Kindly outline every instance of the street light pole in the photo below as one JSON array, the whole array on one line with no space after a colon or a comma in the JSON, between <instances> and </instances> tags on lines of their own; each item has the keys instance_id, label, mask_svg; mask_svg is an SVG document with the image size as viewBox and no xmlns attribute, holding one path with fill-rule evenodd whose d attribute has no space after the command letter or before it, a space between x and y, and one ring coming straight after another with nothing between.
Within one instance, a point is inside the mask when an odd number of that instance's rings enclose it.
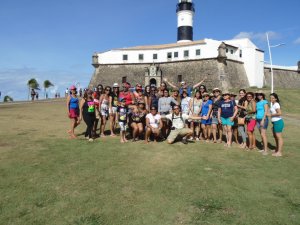
<instances>
[{"instance_id":1,"label":"street light pole","mask_svg":"<svg viewBox=\"0 0 300 225\"><path fill-rule=\"evenodd\" d=\"M271 48L270 46L268 33L266 33L268 45L269 52L270 62L271 68L270 66L271 72L271 93L274 93L274 82L273 78L274 80L273 75L273 66L272 61Z\"/></svg>"},{"instance_id":2,"label":"street light pole","mask_svg":"<svg viewBox=\"0 0 300 225\"><path fill-rule=\"evenodd\" d=\"M268 32L267 34L266 32L268 46L269 52L270 61L271 77L271 93L274 93L274 81L273 66L272 59L271 48L274 47L278 47L286 44L284 43L283 43L276 45L271 46L269 40Z\"/></svg>"}]
</instances>

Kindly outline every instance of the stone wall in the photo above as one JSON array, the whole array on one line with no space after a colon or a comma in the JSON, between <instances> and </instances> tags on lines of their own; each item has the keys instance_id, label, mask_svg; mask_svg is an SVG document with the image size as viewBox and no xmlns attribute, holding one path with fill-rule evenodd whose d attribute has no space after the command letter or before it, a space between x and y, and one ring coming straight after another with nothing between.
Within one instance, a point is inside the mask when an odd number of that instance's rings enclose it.
<instances>
[{"instance_id":1,"label":"stone wall","mask_svg":"<svg viewBox=\"0 0 300 225\"><path fill-rule=\"evenodd\" d=\"M274 88L300 88L300 70L299 72L297 71L285 70L273 69ZM270 87L271 85L271 72L270 68L265 68L264 71L264 85Z\"/></svg>"},{"instance_id":2,"label":"stone wall","mask_svg":"<svg viewBox=\"0 0 300 225\"><path fill-rule=\"evenodd\" d=\"M162 70L162 78L166 78L173 83L178 85L178 75L182 75L182 79L190 85L197 83L205 77L208 77L204 84L210 89L217 87L226 89L235 88L245 88L250 87L243 63L237 62L238 61L227 60L226 64L220 63L217 59L213 58L214 59L207 59L162 63L154 64ZM123 75L127 77L127 81L134 85L138 83L145 84L145 72L150 65L151 64L130 64L108 65L95 65L95 71L89 86L90 88L94 87L98 84L107 85L111 85L115 82L121 84Z\"/></svg>"}]
</instances>

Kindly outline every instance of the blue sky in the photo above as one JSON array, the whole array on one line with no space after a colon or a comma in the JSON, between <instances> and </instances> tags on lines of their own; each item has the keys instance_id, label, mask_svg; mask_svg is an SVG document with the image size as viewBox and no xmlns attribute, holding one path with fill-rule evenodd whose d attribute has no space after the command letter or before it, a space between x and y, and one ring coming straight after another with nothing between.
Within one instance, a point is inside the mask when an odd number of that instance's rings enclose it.
<instances>
[{"instance_id":1,"label":"blue sky","mask_svg":"<svg viewBox=\"0 0 300 225\"><path fill-rule=\"evenodd\" d=\"M26 83L31 78L36 78L41 84L47 79L56 84L52 91L59 90L62 94L66 87L78 82L83 87L87 86L93 73L93 68L91 64L91 55L97 51L104 51L115 48L143 45L171 43L176 42L177 32L177 19L175 11L178 0L154 0L150 1L132 0L128 1L122 0L107 1L101 0L12 0L8 1L0 0L0 89L2 96L9 95L18 100L27 98L27 90ZM218 40L225 40L240 37L248 37L260 48L266 52L265 57L268 61L268 53L265 32L270 32L271 44L285 43L287 45L272 50L274 64L291 66L295 66L300 57L300 33L299 16L300 0L277 1L267 0L194 0L196 7L196 11L194 23L194 39L212 38Z\"/></svg>"}]
</instances>

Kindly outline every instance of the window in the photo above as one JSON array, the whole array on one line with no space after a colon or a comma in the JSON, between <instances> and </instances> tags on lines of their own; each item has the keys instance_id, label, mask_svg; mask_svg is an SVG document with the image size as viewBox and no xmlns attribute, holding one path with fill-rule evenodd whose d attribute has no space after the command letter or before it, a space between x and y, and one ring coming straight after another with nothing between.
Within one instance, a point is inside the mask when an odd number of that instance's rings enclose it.
<instances>
[{"instance_id":1,"label":"window","mask_svg":"<svg viewBox=\"0 0 300 225\"><path fill-rule=\"evenodd\" d=\"M178 58L178 52L174 52L174 58Z\"/></svg>"},{"instance_id":2,"label":"window","mask_svg":"<svg viewBox=\"0 0 300 225\"><path fill-rule=\"evenodd\" d=\"M128 60L128 56L129 55L125 54L123 56L123 61L127 61Z\"/></svg>"},{"instance_id":3,"label":"window","mask_svg":"<svg viewBox=\"0 0 300 225\"><path fill-rule=\"evenodd\" d=\"M189 57L189 51L187 50L184 51L184 56L185 58Z\"/></svg>"},{"instance_id":4,"label":"window","mask_svg":"<svg viewBox=\"0 0 300 225\"><path fill-rule=\"evenodd\" d=\"M178 82L182 82L182 75L178 75Z\"/></svg>"},{"instance_id":5,"label":"window","mask_svg":"<svg viewBox=\"0 0 300 225\"><path fill-rule=\"evenodd\" d=\"M167 54L167 59L172 59L172 54L173 53L169 52Z\"/></svg>"},{"instance_id":6,"label":"window","mask_svg":"<svg viewBox=\"0 0 300 225\"><path fill-rule=\"evenodd\" d=\"M240 58L242 58L242 50L240 50Z\"/></svg>"},{"instance_id":7,"label":"window","mask_svg":"<svg viewBox=\"0 0 300 225\"><path fill-rule=\"evenodd\" d=\"M157 54L153 54L153 59L156 60L157 58Z\"/></svg>"},{"instance_id":8,"label":"window","mask_svg":"<svg viewBox=\"0 0 300 225\"><path fill-rule=\"evenodd\" d=\"M139 54L139 59L140 61L144 60L144 55L143 54Z\"/></svg>"},{"instance_id":9,"label":"window","mask_svg":"<svg viewBox=\"0 0 300 225\"><path fill-rule=\"evenodd\" d=\"M235 52L232 50L230 50L231 54L233 54Z\"/></svg>"},{"instance_id":10,"label":"window","mask_svg":"<svg viewBox=\"0 0 300 225\"><path fill-rule=\"evenodd\" d=\"M201 54L201 53L200 49L196 49L196 56L200 56Z\"/></svg>"},{"instance_id":11,"label":"window","mask_svg":"<svg viewBox=\"0 0 300 225\"><path fill-rule=\"evenodd\" d=\"M127 81L127 77L125 76L123 77L122 78L122 83L126 83Z\"/></svg>"},{"instance_id":12,"label":"window","mask_svg":"<svg viewBox=\"0 0 300 225\"><path fill-rule=\"evenodd\" d=\"M227 54L229 50L227 49L229 48L226 48L226 52Z\"/></svg>"}]
</instances>

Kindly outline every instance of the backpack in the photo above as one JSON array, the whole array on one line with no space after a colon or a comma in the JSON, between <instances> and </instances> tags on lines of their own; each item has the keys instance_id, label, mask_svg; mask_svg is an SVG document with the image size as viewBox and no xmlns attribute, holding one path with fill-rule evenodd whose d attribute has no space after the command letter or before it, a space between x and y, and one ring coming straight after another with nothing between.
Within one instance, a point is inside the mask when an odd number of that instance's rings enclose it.
<instances>
[{"instance_id":1,"label":"backpack","mask_svg":"<svg viewBox=\"0 0 300 225\"><path fill-rule=\"evenodd\" d=\"M183 116L182 118L182 113L180 111L180 118L184 124ZM174 113L172 113L172 122L173 124L174 114Z\"/></svg>"}]
</instances>

